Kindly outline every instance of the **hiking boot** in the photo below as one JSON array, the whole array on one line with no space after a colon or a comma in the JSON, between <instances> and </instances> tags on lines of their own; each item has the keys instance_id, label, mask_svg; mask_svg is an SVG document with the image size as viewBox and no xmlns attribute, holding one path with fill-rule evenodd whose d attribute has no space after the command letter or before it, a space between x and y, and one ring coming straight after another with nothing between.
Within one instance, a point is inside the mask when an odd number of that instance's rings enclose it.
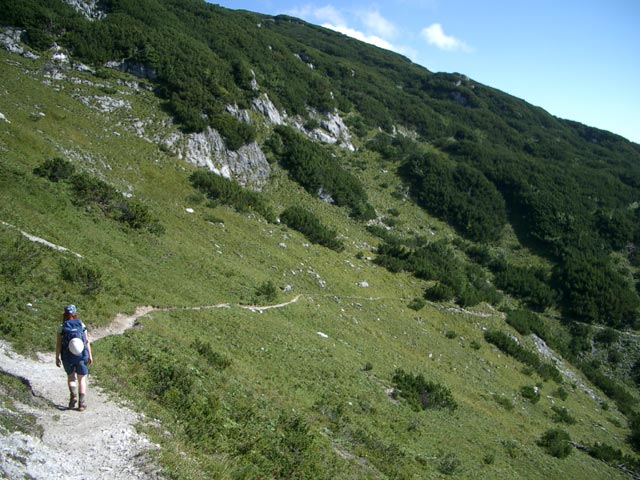
<instances>
[{"instance_id":1,"label":"hiking boot","mask_svg":"<svg viewBox=\"0 0 640 480\"><path fill-rule=\"evenodd\" d=\"M74 409L76 406L77 401L77 397L71 393L68 406L69 409Z\"/></svg>"},{"instance_id":2,"label":"hiking boot","mask_svg":"<svg viewBox=\"0 0 640 480\"><path fill-rule=\"evenodd\" d=\"M79 402L78 411L82 412L83 411L86 409L86 402L84 401Z\"/></svg>"}]
</instances>

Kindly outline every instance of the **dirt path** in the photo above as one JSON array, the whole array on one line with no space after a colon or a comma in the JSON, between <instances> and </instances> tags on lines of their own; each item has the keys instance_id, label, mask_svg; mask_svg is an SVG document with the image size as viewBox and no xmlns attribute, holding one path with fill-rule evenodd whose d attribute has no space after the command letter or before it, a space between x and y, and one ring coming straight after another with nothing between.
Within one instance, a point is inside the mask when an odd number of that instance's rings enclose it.
<instances>
[{"instance_id":1,"label":"dirt path","mask_svg":"<svg viewBox=\"0 0 640 480\"><path fill-rule=\"evenodd\" d=\"M45 408L22 407L24 412L34 415L44 431L42 438L28 436L18 432L0 433L0 477L9 479L84 480L92 479L103 480L159 479L159 469L150 458L149 452L158 447L136 432L135 426L143 417L125 406L115 401L99 388L90 384L87 395L88 409L83 413L65 408L69 397L64 371L56 366L54 353L38 354L35 360L18 354L4 341L0 341L0 370L23 379L29 384L34 395L44 400ZM117 315L109 327L93 331L93 341L108 335L120 334L133 325L138 318L152 311L153 307L140 307L131 315Z\"/></svg>"}]
</instances>

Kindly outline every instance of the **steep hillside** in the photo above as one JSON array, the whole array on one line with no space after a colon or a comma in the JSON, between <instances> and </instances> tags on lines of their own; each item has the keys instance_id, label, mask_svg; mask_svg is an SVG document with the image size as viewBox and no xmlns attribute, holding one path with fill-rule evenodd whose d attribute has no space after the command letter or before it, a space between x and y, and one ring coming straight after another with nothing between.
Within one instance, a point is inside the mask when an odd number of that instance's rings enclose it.
<instances>
[{"instance_id":1,"label":"steep hillside","mask_svg":"<svg viewBox=\"0 0 640 480\"><path fill-rule=\"evenodd\" d=\"M62 305L74 302L91 328L107 325L116 314L143 305L162 307L139 320L138 328L96 341L92 378L147 416L139 428L161 447L155 454L168 478L427 478L450 474L462 478L626 478L638 465L638 275L640 147L610 133L552 117L540 109L457 74L433 74L399 56L288 17L272 18L187 0L105 1L92 10L89 2L2 1L0 77L0 332L19 352L51 351ZM13 401L3 392L3 420ZM11 430L12 422L1 421L0 432Z\"/></svg>"}]
</instances>

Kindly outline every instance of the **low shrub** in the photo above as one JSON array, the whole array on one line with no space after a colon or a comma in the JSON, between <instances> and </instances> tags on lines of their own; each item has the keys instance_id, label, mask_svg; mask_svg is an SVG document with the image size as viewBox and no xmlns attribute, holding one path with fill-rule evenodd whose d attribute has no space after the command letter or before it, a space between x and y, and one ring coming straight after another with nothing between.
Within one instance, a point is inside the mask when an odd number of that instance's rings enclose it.
<instances>
[{"instance_id":1,"label":"low shrub","mask_svg":"<svg viewBox=\"0 0 640 480\"><path fill-rule=\"evenodd\" d=\"M556 390L555 394L557 397L564 401L567 399L569 394L568 393L564 388L560 387Z\"/></svg>"},{"instance_id":2,"label":"low shrub","mask_svg":"<svg viewBox=\"0 0 640 480\"><path fill-rule=\"evenodd\" d=\"M517 458L519 456L521 449L520 445L517 441L513 440L503 440L502 445L506 451L508 456L513 459Z\"/></svg>"},{"instance_id":3,"label":"low shrub","mask_svg":"<svg viewBox=\"0 0 640 480\"><path fill-rule=\"evenodd\" d=\"M60 157L54 157L54 158L47 160L42 164L33 170L34 174L46 178L52 182L56 182L67 179L73 175L75 168L72 163Z\"/></svg>"},{"instance_id":4,"label":"low shrub","mask_svg":"<svg viewBox=\"0 0 640 480\"><path fill-rule=\"evenodd\" d=\"M74 205L90 210L97 208L106 216L119 222L132 229L139 230L145 229L154 234L163 234L164 229L158 220L154 217L146 206L139 202L123 197L115 188L103 181L84 172L74 173L74 166L64 158L56 157L33 169L35 174L44 177L53 182L67 181L71 188L71 200Z\"/></svg>"},{"instance_id":5,"label":"low shrub","mask_svg":"<svg viewBox=\"0 0 640 480\"><path fill-rule=\"evenodd\" d=\"M376 212L369 202L365 187L359 179L343 167L337 158L332 155L329 150L310 140L289 127L280 126L275 128L274 133L266 143L269 148L287 170L292 178L311 194L326 199L332 203L349 208L351 217L363 220L368 220L376 218Z\"/></svg>"},{"instance_id":6,"label":"low shrub","mask_svg":"<svg viewBox=\"0 0 640 480\"><path fill-rule=\"evenodd\" d=\"M571 439L569 433L560 429L551 429L546 432L543 435L537 443L540 446L545 449L548 454L561 459L568 457L572 451Z\"/></svg>"},{"instance_id":7,"label":"low shrub","mask_svg":"<svg viewBox=\"0 0 640 480\"><path fill-rule=\"evenodd\" d=\"M438 470L442 473L446 475L452 475L460 469L461 463L455 454L449 453L444 456L439 460L438 465Z\"/></svg>"},{"instance_id":8,"label":"low shrub","mask_svg":"<svg viewBox=\"0 0 640 480\"><path fill-rule=\"evenodd\" d=\"M587 453L592 457L629 473L632 478L636 478L640 477L640 459L630 455L626 455L620 450L606 444L597 443L592 446L586 448Z\"/></svg>"},{"instance_id":9,"label":"low shrub","mask_svg":"<svg viewBox=\"0 0 640 480\"><path fill-rule=\"evenodd\" d=\"M392 379L396 388L395 392L405 399L412 409L416 411L431 409L447 408L451 411L455 410L458 406L453 397L450 391L446 386L425 380L422 374L416 375L405 373L401 368L395 371Z\"/></svg>"},{"instance_id":10,"label":"low shrub","mask_svg":"<svg viewBox=\"0 0 640 480\"><path fill-rule=\"evenodd\" d=\"M494 394L493 398L496 403L504 408L508 411L513 411L514 407L513 401L509 398L502 395Z\"/></svg>"},{"instance_id":11,"label":"low shrub","mask_svg":"<svg viewBox=\"0 0 640 480\"><path fill-rule=\"evenodd\" d=\"M102 275L102 271L98 268L83 261L64 258L59 262L62 279L77 286L84 295L92 295L97 293L103 288Z\"/></svg>"},{"instance_id":12,"label":"low shrub","mask_svg":"<svg viewBox=\"0 0 640 480\"><path fill-rule=\"evenodd\" d=\"M563 380L562 375L555 366L541 361L537 354L522 347L518 342L508 335L502 332L495 330L487 330L484 335L485 340L499 348L500 350L536 370L543 379L551 379L560 384Z\"/></svg>"},{"instance_id":13,"label":"low shrub","mask_svg":"<svg viewBox=\"0 0 640 480\"><path fill-rule=\"evenodd\" d=\"M241 212L253 211L259 214L267 221L272 223L276 221L276 217L271 207L261 193L248 190L233 181L207 170L202 169L195 172L189 177L192 186L203 193L211 200L215 200L232 207Z\"/></svg>"},{"instance_id":14,"label":"low shrub","mask_svg":"<svg viewBox=\"0 0 640 480\"><path fill-rule=\"evenodd\" d=\"M323 225L314 213L298 206L292 206L283 211L280 217L281 221L289 227L298 231L313 243L321 245L338 252L344 250L344 244L336 238L336 232Z\"/></svg>"},{"instance_id":15,"label":"low shrub","mask_svg":"<svg viewBox=\"0 0 640 480\"><path fill-rule=\"evenodd\" d=\"M408 308L410 308L415 311L418 311L422 309L426 304L425 300L421 298L415 298L408 304Z\"/></svg>"},{"instance_id":16,"label":"low shrub","mask_svg":"<svg viewBox=\"0 0 640 480\"><path fill-rule=\"evenodd\" d=\"M520 390L521 395L532 403L537 403L540 399L540 394L538 388L533 386L523 386Z\"/></svg>"},{"instance_id":17,"label":"low shrub","mask_svg":"<svg viewBox=\"0 0 640 480\"><path fill-rule=\"evenodd\" d=\"M230 359L225 356L214 351L209 343L197 339L192 342L191 347L201 356L206 360L208 364L215 368L219 370L223 370L229 367L232 363Z\"/></svg>"},{"instance_id":18,"label":"low shrub","mask_svg":"<svg viewBox=\"0 0 640 480\"><path fill-rule=\"evenodd\" d=\"M553 415L552 416L552 420L556 423L564 423L570 425L575 424L576 420L568 411L565 407L552 406Z\"/></svg>"},{"instance_id":19,"label":"low shrub","mask_svg":"<svg viewBox=\"0 0 640 480\"><path fill-rule=\"evenodd\" d=\"M278 292L277 288L271 280L265 282L256 288L254 300L255 304L262 304L274 302L277 298Z\"/></svg>"}]
</instances>

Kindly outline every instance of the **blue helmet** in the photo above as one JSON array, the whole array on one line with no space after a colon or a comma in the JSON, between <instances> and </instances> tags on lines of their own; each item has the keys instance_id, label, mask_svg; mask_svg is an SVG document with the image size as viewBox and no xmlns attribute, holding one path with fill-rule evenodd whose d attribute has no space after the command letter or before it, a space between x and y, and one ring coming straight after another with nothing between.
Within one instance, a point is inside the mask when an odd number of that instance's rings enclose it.
<instances>
[{"instance_id":1,"label":"blue helmet","mask_svg":"<svg viewBox=\"0 0 640 480\"><path fill-rule=\"evenodd\" d=\"M77 312L76 307L76 306L72 304L65 306L65 310L64 308L66 314L74 314Z\"/></svg>"}]
</instances>

